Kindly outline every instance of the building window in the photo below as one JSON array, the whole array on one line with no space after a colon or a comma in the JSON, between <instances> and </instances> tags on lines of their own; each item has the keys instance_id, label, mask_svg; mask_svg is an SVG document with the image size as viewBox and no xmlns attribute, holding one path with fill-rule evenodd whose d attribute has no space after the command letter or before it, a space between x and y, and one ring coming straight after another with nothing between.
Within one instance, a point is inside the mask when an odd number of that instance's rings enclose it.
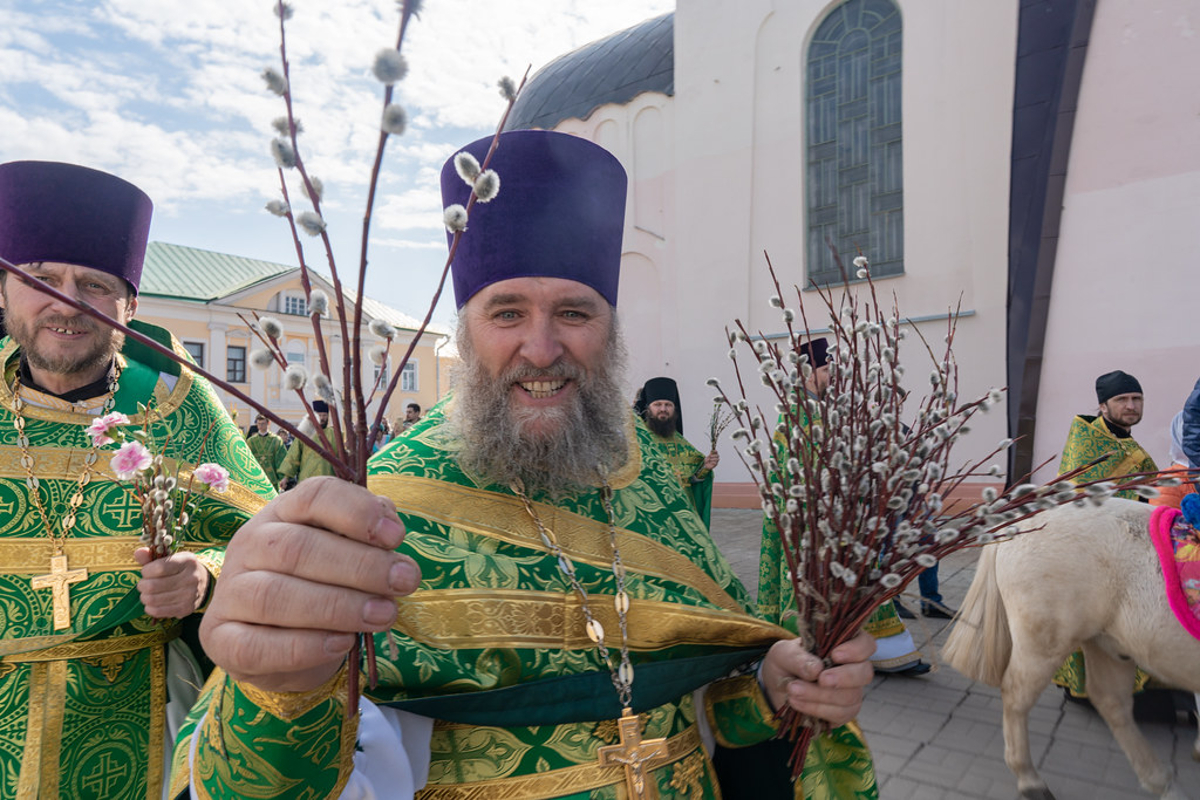
<instances>
[{"instance_id":1,"label":"building window","mask_svg":"<svg viewBox=\"0 0 1200 800\"><path fill-rule=\"evenodd\" d=\"M227 346L227 380L231 383L246 383L246 348L243 346Z\"/></svg>"},{"instance_id":2,"label":"building window","mask_svg":"<svg viewBox=\"0 0 1200 800\"><path fill-rule=\"evenodd\" d=\"M205 366L204 359L205 344L201 342L185 341L182 343L184 348L192 358L196 365L202 368Z\"/></svg>"},{"instance_id":3,"label":"building window","mask_svg":"<svg viewBox=\"0 0 1200 800\"><path fill-rule=\"evenodd\" d=\"M410 360L404 367L401 375L400 386L400 391L405 392L415 392L419 391L418 381L417 364L414 360Z\"/></svg>"},{"instance_id":4,"label":"building window","mask_svg":"<svg viewBox=\"0 0 1200 800\"><path fill-rule=\"evenodd\" d=\"M390 379L390 357L381 365L375 365L373 378L374 384L372 385L378 386L381 391L386 388Z\"/></svg>"},{"instance_id":5,"label":"building window","mask_svg":"<svg viewBox=\"0 0 1200 800\"><path fill-rule=\"evenodd\" d=\"M285 295L283 298L283 313L291 315L308 316L308 304L305 296L301 295Z\"/></svg>"},{"instance_id":6,"label":"building window","mask_svg":"<svg viewBox=\"0 0 1200 800\"><path fill-rule=\"evenodd\" d=\"M850 263L860 249L871 262L873 276L903 274L903 192L901 118L901 16L893 0L849 0L835 7L819 25L808 49L806 70L807 234L806 258L808 277L819 284L843 279L828 246L830 242L837 248L852 279L855 271Z\"/></svg>"}]
</instances>

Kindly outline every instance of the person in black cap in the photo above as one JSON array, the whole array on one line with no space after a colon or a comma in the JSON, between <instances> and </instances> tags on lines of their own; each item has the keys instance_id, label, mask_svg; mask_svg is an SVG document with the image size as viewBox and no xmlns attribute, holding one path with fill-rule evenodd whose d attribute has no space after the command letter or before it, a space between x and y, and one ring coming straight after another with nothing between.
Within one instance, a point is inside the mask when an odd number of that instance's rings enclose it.
<instances>
[{"instance_id":1,"label":"person in black cap","mask_svg":"<svg viewBox=\"0 0 1200 800\"><path fill-rule=\"evenodd\" d=\"M1131 473L1157 470L1154 461L1132 436L1131 430L1142 418L1144 401L1141 384L1130 374L1117 370L1097 377L1095 384L1099 415L1078 415L1073 419L1059 465L1059 474L1074 470L1100 456L1111 454L1108 458L1077 476L1074 480L1081 482L1114 478ZM1131 499L1139 499L1133 491L1118 492L1116 496Z\"/></svg>"},{"instance_id":2,"label":"person in black cap","mask_svg":"<svg viewBox=\"0 0 1200 800\"><path fill-rule=\"evenodd\" d=\"M278 470L280 481L280 489L291 488L305 479L316 476L330 476L335 474L333 466L317 452L303 443L300 439L295 439L288 448L287 454ZM329 408L326 402L318 399L311 402L321 428L327 428L329 419ZM301 425L302 430L311 427L311 421L306 416Z\"/></svg>"},{"instance_id":3,"label":"person in black cap","mask_svg":"<svg viewBox=\"0 0 1200 800\"><path fill-rule=\"evenodd\" d=\"M162 796L166 764L165 738L174 733L167 701L191 703L181 690L203 681L183 640L218 576L225 541L272 492L243 438L207 382L41 289L50 287L183 354L183 346L166 330L134 320L152 210L150 198L133 184L107 173L61 162L20 161L0 164L0 256L23 274L0 272L0 290L9 336L0 341L0 435L7 453L0 461L0 604L5 610L0 639L0 697L0 773L4 796L139 798ZM145 425L153 450L184 473L200 463L215 462L230 472L231 490L198 500L179 533L176 552L155 561L140 543L145 515L140 502L109 465L118 444L113 435L97 431L126 417L125 435Z\"/></svg>"},{"instance_id":4,"label":"person in black cap","mask_svg":"<svg viewBox=\"0 0 1200 800\"><path fill-rule=\"evenodd\" d=\"M618 160L581 136L519 129L500 134L491 163L502 186L495 199L466 208L469 188L495 182L479 172L492 137L473 143L444 167L441 180L448 219L467 226L451 265L458 308L460 361L451 394L371 460L368 488L322 478L301 483L240 531L224 567L238 577L219 586L202 633L209 653L228 675L212 693L211 715L177 749L180 765L190 762L194 796L364 796L404 798L423 785L422 797L716 797L720 792L697 724L703 718L721 741L738 746L768 739L777 724L771 707L798 706L839 726L813 749L803 780L842 796L874 797L870 756L849 722L870 679L871 637L860 635L836 649L828 670L786 630L749 614L747 594L716 547L649 431L636 423L624 395L624 348L616 311L627 180ZM374 631L379 682L366 690L359 715L346 714L347 652L354 631ZM278 557L281 549L315 555L299 564ZM230 764L269 764L269 769L229 769Z\"/></svg>"},{"instance_id":5,"label":"person in black cap","mask_svg":"<svg viewBox=\"0 0 1200 800\"><path fill-rule=\"evenodd\" d=\"M1142 419L1144 400L1141 383L1129 373L1118 370L1100 375L1095 382L1099 415L1077 415L1072 421L1059 466L1059 474L1074 470L1101 456L1109 455L1106 459L1073 478L1077 482L1112 479L1128 474L1158 470L1155 462L1131 435L1131 428ZM1054 675L1054 683L1063 687L1069 698L1086 698L1086 671L1082 653L1076 650ZM1135 691L1141 691L1149 676L1139 669L1136 675ZM1145 501L1129 489L1115 493L1117 497Z\"/></svg>"},{"instance_id":6,"label":"person in black cap","mask_svg":"<svg viewBox=\"0 0 1200 800\"><path fill-rule=\"evenodd\" d=\"M658 377L645 382L639 397L644 406L643 419L658 443L662 446L675 473L707 527L710 523L713 471L719 462L719 456L716 450L704 455L684 438L681 408L677 384L672 378Z\"/></svg>"}]
</instances>

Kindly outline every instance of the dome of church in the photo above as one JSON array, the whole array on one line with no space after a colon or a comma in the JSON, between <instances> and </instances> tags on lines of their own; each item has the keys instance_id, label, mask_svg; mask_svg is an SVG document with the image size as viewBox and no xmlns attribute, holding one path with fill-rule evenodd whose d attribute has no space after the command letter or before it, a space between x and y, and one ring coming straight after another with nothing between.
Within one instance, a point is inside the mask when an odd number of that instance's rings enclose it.
<instances>
[{"instance_id":1,"label":"dome of church","mask_svg":"<svg viewBox=\"0 0 1200 800\"><path fill-rule=\"evenodd\" d=\"M654 91L670 95L674 93L673 25L674 13L667 13L583 46L548 63L530 78L513 108L506 126L507 130L535 128L550 129L566 118L586 119L596 108L609 103L624 104L643 92Z\"/></svg>"}]
</instances>

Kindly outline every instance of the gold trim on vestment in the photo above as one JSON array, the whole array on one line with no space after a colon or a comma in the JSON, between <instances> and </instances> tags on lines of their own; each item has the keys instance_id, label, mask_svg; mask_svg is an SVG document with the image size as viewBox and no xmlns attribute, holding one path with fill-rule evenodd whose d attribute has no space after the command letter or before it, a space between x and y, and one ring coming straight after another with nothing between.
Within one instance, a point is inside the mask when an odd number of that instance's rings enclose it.
<instances>
[{"instance_id":1,"label":"gold trim on vestment","mask_svg":"<svg viewBox=\"0 0 1200 800\"><path fill-rule=\"evenodd\" d=\"M44 712L47 708L47 690L49 682L49 665L37 665L31 671L28 683L28 720L26 730L26 738L17 792L17 800L36 800L40 781L42 745L45 738Z\"/></svg>"},{"instance_id":2,"label":"gold trim on vestment","mask_svg":"<svg viewBox=\"0 0 1200 800\"><path fill-rule=\"evenodd\" d=\"M64 542L64 553L72 564L84 567L91 573L107 571L129 571L142 569L133 556L134 549L143 546L139 536L103 537L70 538ZM53 543L46 537L0 538L0 575L30 575L43 572L54 554ZM210 542L194 542L186 541L180 543L180 551L195 552L217 546Z\"/></svg>"},{"instance_id":3,"label":"gold trim on vestment","mask_svg":"<svg viewBox=\"0 0 1200 800\"><path fill-rule=\"evenodd\" d=\"M72 660L87 658L92 658L137 651L164 644L179 637L183 628L176 624L168 628L144 634L68 643L37 650L32 650L0 658L5 663L29 663Z\"/></svg>"},{"instance_id":4,"label":"gold trim on vestment","mask_svg":"<svg viewBox=\"0 0 1200 800\"><path fill-rule=\"evenodd\" d=\"M596 645L587 636L581 601L576 593L546 592L521 589L453 589L449 590L424 590L398 601L399 614L396 629L419 642L438 649L539 648L593 649ZM792 636L784 629L743 613L637 598L628 611L629 646L643 653L691 643L717 647L745 647L766 644ZM619 631L619 622L612 595L589 594L591 613L608 630Z\"/></svg>"},{"instance_id":5,"label":"gold trim on vestment","mask_svg":"<svg viewBox=\"0 0 1200 800\"><path fill-rule=\"evenodd\" d=\"M166 711L167 699L166 681L167 659L166 648L160 646L151 649L151 699L148 760L147 769L147 800L157 800L161 797L163 784L167 778L163 773L164 769L166 740ZM178 627L174 636L180 635Z\"/></svg>"},{"instance_id":6,"label":"gold trim on vestment","mask_svg":"<svg viewBox=\"0 0 1200 800\"><path fill-rule=\"evenodd\" d=\"M370 489L393 500L399 512L417 515L432 521L545 553L551 552L540 539L521 501L518 497L453 484L435 479L404 475L371 475L368 484ZM697 589L712 605L744 614L740 605L707 574L690 560L669 547L640 534L618 527L617 534L622 560L627 570L687 585ZM612 556L607 524L542 503L532 503L546 529L553 531L559 546L572 560L598 567L611 568Z\"/></svg>"},{"instance_id":7,"label":"gold trim on vestment","mask_svg":"<svg viewBox=\"0 0 1200 800\"><path fill-rule=\"evenodd\" d=\"M334 675L321 685L311 690L298 692L280 692L265 690L250 683L237 682L239 689L245 697L262 710L284 721L293 721L329 699L336 698L343 703L348 699L348 667L345 663Z\"/></svg>"},{"instance_id":8,"label":"gold trim on vestment","mask_svg":"<svg viewBox=\"0 0 1200 800\"><path fill-rule=\"evenodd\" d=\"M537 800L560 797L593 790L616 784L618 797L624 797L625 773L623 766L601 766L596 762L523 776L448 785L428 785L416 794L416 800ZM697 726L693 724L683 731L667 740L668 755L664 761L655 764L653 772L677 762L703 746Z\"/></svg>"},{"instance_id":9,"label":"gold trim on vestment","mask_svg":"<svg viewBox=\"0 0 1200 800\"><path fill-rule=\"evenodd\" d=\"M42 446L30 446L29 451L37 466L36 474L39 480L60 480L77 481L84 468L85 459L92 453L91 449ZM206 494L251 515L259 511L268 501L244 485L230 480L228 491L219 494L212 492ZM25 484L27 475L21 466L22 450L15 446L0 446L0 479L9 479ZM93 471L94 479L106 480L115 483L119 482L111 468L111 460L117 450L100 450ZM187 488L194 472L188 466L182 466L174 459L163 457L164 473L173 474L178 470L178 484L181 489ZM193 497L200 497L203 485L198 483L194 486Z\"/></svg>"},{"instance_id":10,"label":"gold trim on vestment","mask_svg":"<svg viewBox=\"0 0 1200 800\"><path fill-rule=\"evenodd\" d=\"M172 390L164 398L158 387L162 385L161 371L154 389L157 408L153 413L157 417L165 417L175 412L182 405L188 394L195 376L187 366L179 365L180 373ZM56 410L28 403L22 413L26 418L86 426L95 420L95 416L75 411ZM0 381L0 406L6 409L12 409L12 389L8 379L9 361L15 356L18 349L17 343L10 338L9 343L0 352L0 362L3 366L4 379ZM172 334L171 345L174 352L186 360L187 352ZM145 420L145 412L129 415L130 425L141 426ZM127 359L119 352L117 356L125 366Z\"/></svg>"}]
</instances>

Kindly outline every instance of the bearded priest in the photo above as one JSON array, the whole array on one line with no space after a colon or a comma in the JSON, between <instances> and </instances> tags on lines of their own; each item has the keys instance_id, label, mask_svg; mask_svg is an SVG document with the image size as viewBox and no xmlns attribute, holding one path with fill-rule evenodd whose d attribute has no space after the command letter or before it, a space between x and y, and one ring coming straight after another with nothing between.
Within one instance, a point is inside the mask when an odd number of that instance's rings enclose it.
<instances>
[{"instance_id":1,"label":"bearded priest","mask_svg":"<svg viewBox=\"0 0 1200 800\"><path fill-rule=\"evenodd\" d=\"M775 735L774 709L788 706L831 722L835 730L815 744L803 779L815 798L875 796L869 754L849 728L871 676L872 639L864 634L834 650L827 669L784 629L749 614L747 594L715 546L664 454L624 401L625 350L615 314L627 183L615 157L582 138L554 132L516 131L502 134L492 162L503 187L494 201L475 204L453 264L462 363L452 395L372 459L370 491L328 478L314 478L276 500L236 536L202 634L207 651L225 671L193 714L193 736L177 744L177 768L189 774L194 797L567 798L718 797L709 751L717 740L727 746L748 745ZM358 630L375 631L379 678L358 715L346 715L347 652ZM472 143L442 170L443 201L463 206L491 139Z\"/></svg>"},{"instance_id":2,"label":"bearded priest","mask_svg":"<svg viewBox=\"0 0 1200 800\"><path fill-rule=\"evenodd\" d=\"M0 342L0 603L0 797L161 798L174 731L194 697L200 676L196 661L180 639L186 620L205 604L221 567L224 542L273 492L235 426L206 381L39 289L43 283L184 354L183 348L166 330L134 322L152 203L140 189L115 176L69 164L25 161L0 164L0 257L19 267L24 276L0 271L0 288L9 336ZM112 471L115 437L89 432L101 417L124 413L131 429L142 428L147 407L154 450L184 477L200 462L215 462L230 472L229 490L201 497L173 554L154 560L141 544L142 506ZM169 725L168 701L184 708Z\"/></svg>"}]
</instances>

